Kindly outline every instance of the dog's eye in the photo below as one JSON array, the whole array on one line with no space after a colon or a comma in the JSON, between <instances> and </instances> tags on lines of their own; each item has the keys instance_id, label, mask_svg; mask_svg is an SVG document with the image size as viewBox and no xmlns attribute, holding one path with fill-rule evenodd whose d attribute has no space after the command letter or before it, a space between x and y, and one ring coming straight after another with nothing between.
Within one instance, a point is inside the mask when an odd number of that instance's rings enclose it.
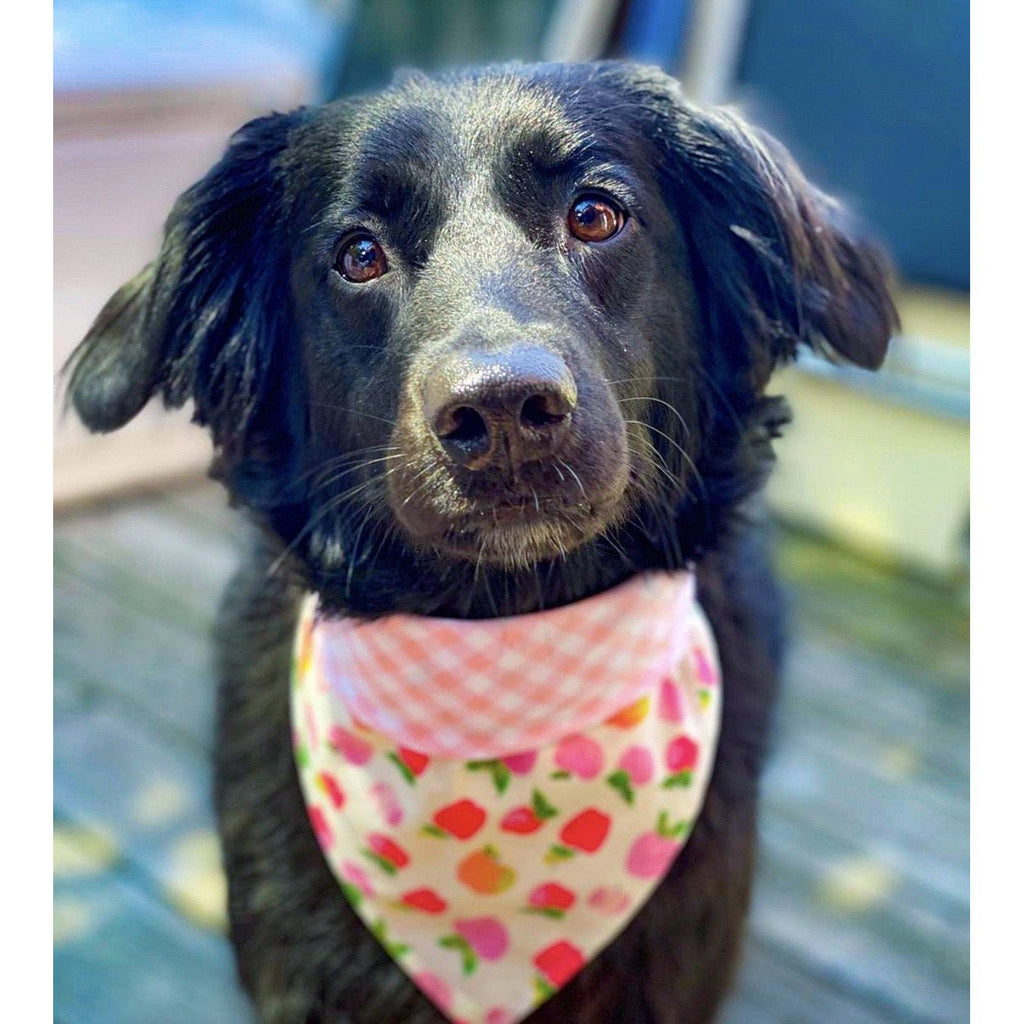
<instances>
[{"instance_id":1,"label":"dog's eye","mask_svg":"<svg viewBox=\"0 0 1024 1024\"><path fill-rule=\"evenodd\" d=\"M352 236L344 242L339 250L334 266L337 271L348 280L355 283L364 283L382 276L388 269L387 258L381 245L368 234L362 233Z\"/></svg>"},{"instance_id":2,"label":"dog's eye","mask_svg":"<svg viewBox=\"0 0 1024 1024\"><path fill-rule=\"evenodd\" d=\"M569 229L576 238L589 243L601 242L610 239L621 231L626 219L625 212L610 200L599 196L585 195L578 198L570 208L567 220Z\"/></svg>"}]
</instances>

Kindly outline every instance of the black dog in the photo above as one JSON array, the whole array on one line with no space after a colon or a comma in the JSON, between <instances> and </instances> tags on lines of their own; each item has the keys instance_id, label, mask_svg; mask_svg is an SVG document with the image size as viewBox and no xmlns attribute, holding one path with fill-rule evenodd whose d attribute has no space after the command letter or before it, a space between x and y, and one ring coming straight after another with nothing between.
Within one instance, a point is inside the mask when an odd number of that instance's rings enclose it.
<instances>
[{"instance_id":1,"label":"black dog","mask_svg":"<svg viewBox=\"0 0 1024 1024\"><path fill-rule=\"evenodd\" d=\"M219 625L220 700L216 795L230 895L231 930L242 978L267 1022L428 1022L442 1019L355 916L323 860L305 813L289 741L288 681L298 602L314 590L328 612L374 618L396 611L471 619L525 613L594 595L644 570L696 566L699 596L720 645L725 702L715 771L694 833L651 900L605 952L529 1018L538 1022L700 1022L712 1018L734 970L749 896L759 776L775 697L780 645L779 598L748 510L772 462L771 442L788 418L783 400L764 394L770 374L805 344L871 369L881 364L895 320L884 258L852 235L835 204L807 183L784 149L728 112L688 106L673 80L650 68L605 63L501 67L436 78L408 76L383 93L256 119L236 134L221 162L177 201L158 257L111 299L74 356L69 395L92 430L116 430L159 392L170 407L190 400L216 445L215 473L259 527L253 555L230 587Z\"/></svg>"}]
</instances>

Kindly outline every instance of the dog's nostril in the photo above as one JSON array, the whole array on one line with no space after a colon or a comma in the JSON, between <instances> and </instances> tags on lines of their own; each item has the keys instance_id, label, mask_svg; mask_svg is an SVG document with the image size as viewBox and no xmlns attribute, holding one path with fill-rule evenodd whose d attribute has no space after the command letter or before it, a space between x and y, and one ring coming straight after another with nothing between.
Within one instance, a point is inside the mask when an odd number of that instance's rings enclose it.
<instances>
[{"instance_id":1,"label":"dog's nostril","mask_svg":"<svg viewBox=\"0 0 1024 1024\"><path fill-rule=\"evenodd\" d=\"M566 402L561 401L555 396L538 394L532 396L525 401L520 412L520 419L523 425L536 429L541 429L559 424L567 419L571 410Z\"/></svg>"},{"instance_id":2,"label":"dog's nostril","mask_svg":"<svg viewBox=\"0 0 1024 1024\"><path fill-rule=\"evenodd\" d=\"M467 442L473 442L485 439L487 434L487 427L484 419L478 411L468 406L460 406L450 412L448 417L449 423L444 425L449 428L438 433L441 439L446 441Z\"/></svg>"}]
</instances>

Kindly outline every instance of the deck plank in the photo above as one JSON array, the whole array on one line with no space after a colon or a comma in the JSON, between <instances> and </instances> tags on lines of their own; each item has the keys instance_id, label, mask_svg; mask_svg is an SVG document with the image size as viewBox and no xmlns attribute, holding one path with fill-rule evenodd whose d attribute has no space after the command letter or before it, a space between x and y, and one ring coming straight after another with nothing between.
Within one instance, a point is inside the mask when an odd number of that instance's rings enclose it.
<instances>
[{"instance_id":1,"label":"deck plank","mask_svg":"<svg viewBox=\"0 0 1024 1024\"><path fill-rule=\"evenodd\" d=\"M68 1024L168 1024L175 1021L196 1024L255 1024L251 1011L234 982L230 951L225 940L194 927L156 898L128 872L108 872L93 877L58 880L55 885L54 1018Z\"/></svg>"}]
</instances>

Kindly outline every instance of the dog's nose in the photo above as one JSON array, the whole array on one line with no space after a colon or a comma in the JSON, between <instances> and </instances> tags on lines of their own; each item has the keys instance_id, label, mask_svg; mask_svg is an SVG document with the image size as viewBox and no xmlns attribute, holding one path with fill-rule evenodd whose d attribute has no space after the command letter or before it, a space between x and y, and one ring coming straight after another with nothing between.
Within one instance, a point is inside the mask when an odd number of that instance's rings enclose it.
<instances>
[{"instance_id":1,"label":"dog's nose","mask_svg":"<svg viewBox=\"0 0 1024 1024\"><path fill-rule=\"evenodd\" d=\"M471 470L481 470L501 461L513 467L553 455L568 436L571 418L577 402L576 380L562 358L555 353L539 347L520 346L497 352L470 351L451 354L432 370L423 388L424 413L429 426L451 459Z\"/></svg>"}]
</instances>

